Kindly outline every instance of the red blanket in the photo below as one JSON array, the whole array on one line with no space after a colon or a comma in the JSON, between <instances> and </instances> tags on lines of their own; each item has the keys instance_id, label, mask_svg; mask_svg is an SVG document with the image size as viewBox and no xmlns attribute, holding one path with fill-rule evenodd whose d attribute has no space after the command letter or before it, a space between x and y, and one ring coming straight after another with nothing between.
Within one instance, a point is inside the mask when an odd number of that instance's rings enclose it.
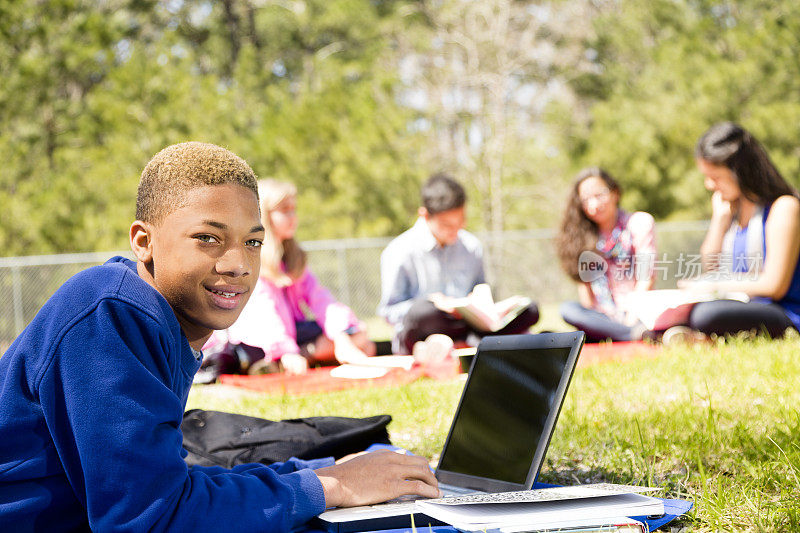
<instances>
[{"instance_id":1,"label":"red blanket","mask_svg":"<svg viewBox=\"0 0 800 533\"><path fill-rule=\"evenodd\" d=\"M604 362L613 361L627 361L634 358L643 357L652 357L660 353L662 349L661 344L651 344L639 341L633 342L614 342L585 344L580 354L577 366L582 367Z\"/></svg>"},{"instance_id":2,"label":"red blanket","mask_svg":"<svg viewBox=\"0 0 800 533\"><path fill-rule=\"evenodd\" d=\"M434 379L451 379L460 373L459 360L449 358L441 362L422 365L416 364L408 371L398 368L391 368L387 374L379 378L359 379L336 378L330 375L332 367L312 368L304 375L272 374L255 376L235 375L220 375L220 383L246 388L251 390L273 394L283 394L294 395L336 391L352 388L359 388L383 386L396 386L412 382L423 377L428 377Z\"/></svg>"},{"instance_id":3,"label":"red blanket","mask_svg":"<svg viewBox=\"0 0 800 533\"><path fill-rule=\"evenodd\" d=\"M408 371L397 368L390 369L387 374L379 378L359 379L336 378L329 375L333 367L314 368L302 375L272 374L255 376L239 375L220 375L220 383L244 388L255 391L279 395L296 395L338 391L343 389L403 385L424 377L435 379L450 379L461 373L460 362L456 359L449 358L441 362L422 365L416 364ZM638 342L615 342L613 343L586 344L583 348L578 361L578 366L583 367L608 361L625 361L642 356L651 357L661 352L661 346Z\"/></svg>"}]
</instances>

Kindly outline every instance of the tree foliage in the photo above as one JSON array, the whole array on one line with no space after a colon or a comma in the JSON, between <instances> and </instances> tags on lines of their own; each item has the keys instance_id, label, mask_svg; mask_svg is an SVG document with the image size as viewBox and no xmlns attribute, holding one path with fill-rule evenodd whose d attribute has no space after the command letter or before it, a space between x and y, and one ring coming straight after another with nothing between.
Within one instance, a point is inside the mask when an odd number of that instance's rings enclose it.
<instances>
[{"instance_id":1,"label":"tree foliage","mask_svg":"<svg viewBox=\"0 0 800 533\"><path fill-rule=\"evenodd\" d=\"M419 141L407 132L411 115L393 99L395 73L387 67L386 21L394 16L395 3L360 0L261 2L253 0L151 2L136 0L77 2L55 0L33 4L21 2L0 6L0 66L5 82L0 88L0 153L5 167L2 173L0 244L5 255L125 248L139 173L151 155L169 143L198 139L227 146L247 159L259 175L295 181L301 189L300 208L307 215L301 228L301 237L338 237L392 233L402 229L417 202L415 190L422 174L413 164Z\"/></svg>"},{"instance_id":2,"label":"tree foliage","mask_svg":"<svg viewBox=\"0 0 800 533\"><path fill-rule=\"evenodd\" d=\"M655 0L645 3L629 0L606 3L606 9L595 19L595 36L586 43L596 54L596 73L581 80L584 95L592 102L590 120L585 123L585 133L570 145L575 160L585 164L602 164L621 179L627 190L625 202L632 207L648 210L658 217L699 219L711 212L709 202L693 160L695 140L713 123L732 119L749 129L765 146L784 176L796 186L800 157L800 40L800 5L793 2L694 0Z\"/></svg>"},{"instance_id":3,"label":"tree foliage","mask_svg":"<svg viewBox=\"0 0 800 533\"><path fill-rule=\"evenodd\" d=\"M559 215L568 180L581 165L605 165L625 185L624 205L653 212L659 218L702 218L709 206L692 158L694 141L713 121L736 119L762 140L782 172L794 183L799 169L800 99L800 6L787 0L654 0L644 3L633 0L436 0L44 0L37 2L0 2L0 245L3 255L125 249L138 176L146 161L165 145L190 139L224 144L247 159L260 176L292 180L300 188L301 239L393 235L413 220L420 181L436 170L449 170L469 186L471 229L492 230L552 227Z\"/></svg>"}]
</instances>

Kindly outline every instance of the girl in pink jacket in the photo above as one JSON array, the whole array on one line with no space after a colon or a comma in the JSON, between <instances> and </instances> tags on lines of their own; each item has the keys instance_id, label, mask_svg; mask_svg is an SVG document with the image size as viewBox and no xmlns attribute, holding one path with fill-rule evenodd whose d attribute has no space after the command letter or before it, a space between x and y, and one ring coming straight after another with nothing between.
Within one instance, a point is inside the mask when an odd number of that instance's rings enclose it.
<instances>
[{"instance_id":1,"label":"girl in pink jacket","mask_svg":"<svg viewBox=\"0 0 800 533\"><path fill-rule=\"evenodd\" d=\"M294 238L297 227L296 201L297 191L293 184L274 180L260 180L258 184L262 221L267 231L262 249L260 277L254 291L239 318L229 329L215 332L203 349L216 352L224 346L245 348L251 359L258 359L248 370L250 374L283 369L289 373L304 373L310 364L335 360L341 363L353 363L375 354L375 344L369 340L362 324L347 306L335 300L331 293L321 285L308 267L306 254ZM303 308L307 308L314 317L307 317ZM252 355L257 349L264 353L264 358L260 359L260 353Z\"/></svg>"}]
</instances>

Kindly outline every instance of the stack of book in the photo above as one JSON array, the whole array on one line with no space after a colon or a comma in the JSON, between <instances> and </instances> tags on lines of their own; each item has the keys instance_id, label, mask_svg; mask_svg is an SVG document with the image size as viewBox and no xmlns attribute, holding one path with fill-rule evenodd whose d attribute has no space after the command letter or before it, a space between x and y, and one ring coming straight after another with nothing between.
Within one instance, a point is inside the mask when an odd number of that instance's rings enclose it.
<instances>
[{"instance_id":1,"label":"stack of book","mask_svg":"<svg viewBox=\"0 0 800 533\"><path fill-rule=\"evenodd\" d=\"M540 532L545 531L643 533L647 532L647 526L641 522L628 517L635 516L662 516L665 512L663 500L642 494L660 489L608 484L593 484L568 487L556 487L534 490L502 493L482 494L416 501L417 511L466 532L507 533Z\"/></svg>"}]
</instances>

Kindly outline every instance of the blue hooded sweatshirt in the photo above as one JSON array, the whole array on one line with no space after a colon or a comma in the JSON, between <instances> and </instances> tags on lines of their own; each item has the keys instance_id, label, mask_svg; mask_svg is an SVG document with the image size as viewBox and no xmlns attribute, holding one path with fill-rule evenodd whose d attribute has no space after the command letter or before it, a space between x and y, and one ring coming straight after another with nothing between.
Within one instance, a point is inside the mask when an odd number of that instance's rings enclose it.
<instances>
[{"instance_id":1,"label":"blue hooded sweatshirt","mask_svg":"<svg viewBox=\"0 0 800 533\"><path fill-rule=\"evenodd\" d=\"M48 301L0 360L0 531L38 531L222 531L291 531L324 510L324 495L320 481L311 469L332 463L294 460L272 465L242 465L229 470L217 467L187 467L180 426L192 379L199 365L168 302L136 273L136 263L118 256L101 266L90 268L69 279Z\"/></svg>"}]
</instances>

